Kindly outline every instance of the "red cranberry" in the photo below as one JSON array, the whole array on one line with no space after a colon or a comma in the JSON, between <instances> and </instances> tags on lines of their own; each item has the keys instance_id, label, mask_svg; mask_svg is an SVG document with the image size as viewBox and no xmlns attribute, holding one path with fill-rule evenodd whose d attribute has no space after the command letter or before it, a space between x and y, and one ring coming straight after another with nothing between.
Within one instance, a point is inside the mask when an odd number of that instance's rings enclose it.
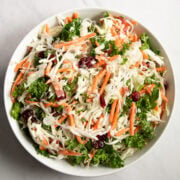
<instances>
[{"instance_id":1,"label":"red cranberry","mask_svg":"<svg viewBox=\"0 0 180 180\"><path fill-rule=\"evenodd\" d=\"M136 102L137 101L140 99L140 93L136 91L132 93L132 100Z\"/></svg>"},{"instance_id":2,"label":"red cranberry","mask_svg":"<svg viewBox=\"0 0 180 180\"><path fill-rule=\"evenodd\" d=\"M105 144L104 145L104 141L100 141L98 142L99 144L99 148L103 148Z\"/></svg>"},{"instance_id":3,"label":"red cranberry","mask_svg":"<svg viewBox=\"0 0 180 180\"><path fill-rule=\"evenodd\" d=\"M95 149L99 149L99 145L98 141L94 141L93 140L92 145Z\"/></svg>"},{"instance_id":4,"label":"red cranberry","mask_svg":"<svg viewBox=\"0 0 180 180\"><path fill-rule=\"evenodd\" d=\"M168 82L165 80L164 81L164 86L165 90L167 90L169 86Z\"/></svg>"},{"instance_id":5,"label":"red cranberry","mask_svg":"<svg viewBox=\"0 0 180 180\"><path fill-rule=\"evenodd\" d=\"M44 51L41 51L36 55L40 58L45 58L44 53Z\"/></svg>"},{"instance_id":6,"label":"red cranberry","mask_svg":"<svg viewBox=\"0 0 180 180\"><path fill-rule=\"evenodd\" d=\"M106 103L103 95L101 95L100 98L100 104L103 109L106 105Z\"/></svg>"},{"instance_id":7,"label":"red cranberry","mask_svg":"<svg viewBox=\"0 0 180 180\"><path fill-rule=\"evenodd\" d=\"M78 67L81 68L92 68L93 67L93 63L91 63L95 60L94 57L90 57L92 56L88 57L85 57L81 58L78 64Z\"/></svg>"},{"instance_id":8,"label":"red cranberry","mask_svg":"<svg viewBox=\"0 0 180 180\"><path fill-rule=\"evenodd\" d=\"M65 99L66 99L66 93L64 91L63 95L62 95L58 97L56 95L56 100L59 101Z\"/></svg>"},{"instance_id":9,"label":"red cranberry","mask_svg":"<svg viewBox=\"0 0 180 180\"><path fill-rule=\"evenodd\" d=\"M55 54L51 54L49 58L50 59L54 58L55 56Z\"/></svg>"},{"instance_id":10,"label":"red cranberry","mask_svg":"<svg viewBox=\"0 0 180 180\"><path fill-rule=\"evenodd\" d=\"M21 115L21 116L25 123L27 123L28 119L31 117L33 117L34 113L33 115L33 110L29 109L25 110Z\"/></svg>"},{"instance_id":11,"label":"red cranberry","mask_svg":"<svg viewBox=\"0 0 180 180\"><path fill-rule=\"evenodd\" d=\"M52 114L54 115L52 116L57 117L61 115L61 113L56 112Z\"/></svg>"},{"instance_id":12,"label":"red cranberry","mask_svg":"<svg viewBox=\"0 0 180 180\"><path fill-rule=\"evenodd\" d=\"M98 135L97 138L101 141L105 141L107 138L107 134L102 134L104 135Z\"/></svg>"}]
</instances>

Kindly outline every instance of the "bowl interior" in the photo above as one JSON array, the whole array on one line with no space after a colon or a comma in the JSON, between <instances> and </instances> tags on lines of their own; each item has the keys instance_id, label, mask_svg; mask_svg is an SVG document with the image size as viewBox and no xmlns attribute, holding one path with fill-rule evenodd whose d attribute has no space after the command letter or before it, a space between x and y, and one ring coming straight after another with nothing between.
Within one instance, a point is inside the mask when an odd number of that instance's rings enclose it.
<instances>
[{"instance_id":1,"label":"bowl interior","mask_svg":"<svg viewBox=\"0 0 180 180\"><path fill-rule=\"evenodd\" d=\"M42 26L42 25L48 23L51 27L56 23L55 18L58 15L64 17L70 15L75 11L79 11L78 12L82 18L87 18L97 19L102 16L103 12L108 11L117 16L122 15L128 18L128 17L118 12L112 10L95 8L86 8L84 9L70 10L66 12L55 15L51 17L44 21L33 29L21 42L15 51L9 63L6 74L4 88L4 99L7 116L11 127L14 133L19 141L22 145L32 156L45 165L51 168L60 172L72 175L83 176L97 176L109 174L123 169L125 168L118 169L114 169L101 167L89 168L83 168L76 166L72 166L64 160L55 160L49 159L37 154L34 148L28 138L23 134L18 125L18 124L9 114L12 104L10 98L9 93L15 74L13 70L15 66L15 62L17 62L22 59L26 50L27 45L31 42L34 37L36 37ZM167 91L167 96L169 100L169 109L171 114L174 102L175 89L174 84L174 78L172 68L168 57L163 48L159 42L145 27L138 23L136 30L138 34L145 32L149 34L151 38L151 43L154 48L158 48L161 52L161 54L164 58L165 64L167 65L168 69L166 76L169 83L169 87ZM160 124L156 131L156 137L150 142L140 151L136 152L133 156L127 159L125 163L125 167L131 164L144 155L155 143L161 135L168 123L170 114L168 118L165 114L163 117L164 122Z\"/></svg>"}]
</instances>

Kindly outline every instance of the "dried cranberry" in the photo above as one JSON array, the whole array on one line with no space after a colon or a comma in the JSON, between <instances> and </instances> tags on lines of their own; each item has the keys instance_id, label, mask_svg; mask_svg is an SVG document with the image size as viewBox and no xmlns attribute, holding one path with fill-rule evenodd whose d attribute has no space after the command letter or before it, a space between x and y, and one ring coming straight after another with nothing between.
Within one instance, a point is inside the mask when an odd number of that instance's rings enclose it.
<instances>
[{"instance_id":1,"label":"dried cranberry","mask_svg":"<svg viewBox=\"0 0 180 180\"><path fill-rule=\"evenodd\" d=\"M85 57L81 58L78 64L78 67L81 68L92 68L93 67L93 63L91 63L95 60L94 57L90 57L92 56L88 57Z\"/></svg>"},{"instance_id":2,"label":"dried cranberry","mask_svg":"<svg viewBox=\"0 0 180 180\"><path fill-rule=\"evenodd\" d=\"M41 51L36 55L40 58L45 58L44 53L44 51Z\"/></svg>"},{"instance_id":3,"label":"dried cranberry","mask_svg":"<svg viewBox=\"0 0 180 180\"><path fill-rule=\"evenodd\" d=\"M105 144L104 145L104 141L100 141L98 142L99 144L99 148L103 148Z\"/></svg>"},{"instance_id":4,"label":"dried cranberry","mask_svg":"<svg viewBox=\"0 0 180 180\"><path fill-rule=\"evenodd\" d=\"M104 135L98 135L97 138L101 141L105 141L107 138L107 134L102 134Z\"/></svg>"},{"instance_id":5,"label":"dried cranberry","mask_svg":"<svg viewBox=\"0 0 180 180\"><path fill-rule=\"evenodd\" d=\"M33 110L29 109L25 110L21 115L21 116L25 122L26 124L27 122L29 118L29 117L33 116Z\"/></svg>"},{"instance_id":6,"label":"dried cranberry","mask_svg":"<svg viewBox=\"0 0 180 180\"><path fill-rule=\"evenodd\" d=\"M64 91L63 95L62 95L58 97L56 95L56 100L59 101L65 99L66 99L66 93Z\"/></svg>"},{"instance_id":7,"label":"dried cranberry","mask_svg":"<svg viewBox=\"0 0 180 180\"><path fill-rule=\"evenodd\" d=\"M92 145L95 149L99 149L99 142L98 141L94 141L93 140Z\"/></svg>"},{"instance_id":8,"label":"dried cranberry","mask_svg":"<svg viewBox=\"0 0 180 180\"><path fill-rule=\"evenodd\" d=\"M49 58L50 59L55 57L54 53L53 55L52 53Z\"/></svg>"},{"instance_id":9,"label":"dried cranberry","mask_svg":"<svg viewBox=\"0 0 180 180\"><path fill-rule=\"evenodd\" d=\"M100 104L103 109L106 105L105 98L104 100L104 95L101 95L100 98Z\"/></svg>"},{"instance_id":10,"label":"dried cranberry","mask_svg":"<svg viewBox=\"0 0 180 180\"><path fill-rule=\"evenodd\" d=\"M138 101L140 98L140 93L136 91L132 93L132 100L134 101Z\"/></svg>"},{"instance_id":11,"label":"dried cranberry","mask_svg":"<svg viewBox=\"0 0 180 180\"><path fill-rule=\"evenodd\" d=\"M33 116L32 118L31 116L31 122L35 123L36 121L37 123L37 119Z\"/></svg>"},{"instance_id":12,"label":"dried cranberry","mask_svg":"<svg viewBox=\"0 0 180 180\"><path fill-rule=\"evenodd\" d=\"M56 112L52 114L54 115L52 116L57 117L61 115L61 113L57 112Z\"/></svg>"},{"instance_id":13,"label":"dried cranberry","mask_svg":"<svg viewBox=\"0 0 180 180\"><path fill-rule=\"evenodd\" d=\"M167 90L169 86L168 82L165 80L164 79L164 84L165 90Z\"/></svg>"},{"instance_id":14,"label":"dried cranberry","mask_svg":"<svg viewBox=\"0 0 180 180\"><path fill-rule=\"evenodd\" d=\"M150 63L148 62L146 62L146 66L149 68L150 67Z\"/></svg>"}]
</instances>

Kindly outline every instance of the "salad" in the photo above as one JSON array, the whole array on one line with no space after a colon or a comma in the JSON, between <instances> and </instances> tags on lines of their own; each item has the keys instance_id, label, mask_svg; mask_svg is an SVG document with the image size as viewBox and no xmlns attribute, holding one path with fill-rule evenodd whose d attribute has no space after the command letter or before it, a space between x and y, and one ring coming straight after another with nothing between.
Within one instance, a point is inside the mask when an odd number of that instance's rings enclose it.
<instances>
[{"instance_id":1,"label":"salad","mask_svg":"<svg viewBox=\"0 0 180 180\"><path fill-rule=\"evenodd\" d=\"M10 91L10 95L12 102L11 116L17 120L24 133L30 138L37 152L47 157L58 159L65 159L73 165L88 166L97 166L99 165L114 168L119 168L124 166L124 161L138 150L142 149L154 136L154 132L156 128L162 120L163 111L168 114L166 91L168 84L164 77L167 68L166 67L159 51L151 46L150 39L146 32L138 36L134 28L137 24L137 22L121 16L113 16L109 12L105 12L103 16L97 21L86 18L82 20L77 13L73 13L72 17L61 18L57 16L57 24L51 27L47 24L43 26L41 31L35 39L28 45L26 54L22 60L16 64L15 69L16 75Z\"/></svg>"}]
</instances>

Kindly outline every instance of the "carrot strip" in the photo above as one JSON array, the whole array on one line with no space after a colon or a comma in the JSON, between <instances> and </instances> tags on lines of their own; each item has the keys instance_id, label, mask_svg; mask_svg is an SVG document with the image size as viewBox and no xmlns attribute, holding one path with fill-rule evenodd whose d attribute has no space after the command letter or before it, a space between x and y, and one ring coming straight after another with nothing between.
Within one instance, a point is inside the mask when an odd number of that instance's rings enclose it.
<instances>
[{"instance_id":1,"label":"carrot strip","mask_svg":"<svg viewBox=\"0 0 180 180\"><path fill-rule=\"evenodd\" d=\"M112 36L116 36L117 34L114 28L111 28L111 32Z\"/></svg>"},{"instance_id":2,"label":"carrot strip","mask_svg":"<svg viewBox=\"0 0 180 180\"><path fill-rule=\"evenodd\" d=\"M102 70L97 74L99 75L96 75L93 81L93 83L91 93L95 93L94 92L97 86L100 79L105 75L106 71L107 70Z\"/></svg>"},{"instance_id":3,"label":"carrot strip","mask_svg":"<svg viewBox=\"0 0 180 180\"><path fill-rule=\"evenodd\" d=\"M144 59L148 59L149 58L147 54L143 51L141 51L142 54Z\"/></svg>"},{"instance_id":4,"label":"carrot strip","mask_svg":"<svg viewBox=\"0 0 180 180\"><path fill-rule=\"evenodd\" d=\"M166 105L166 102L164 100L161 105L161 110L160 117L161 119Z\"/></svg>"},{"instance_id":5,"label":"carrot strip","mask_svg":"<svg viewBox=\"0 0 180 180\"><path fill-rule=\"evenodd\" d=\"M45 29L46 33L49 33L49 27L47 23L45 26Z\"/></svg>"},{"instance_id":6,"label":"carrot strip","mask_svg":"<svg viewBox=\"0 0 180 180\"><path fill-rule=\"evenodd\" d=\"M113 101L113 104L112 104L110 113L109 118L109 122L112 123L113 118L116 105L118 100L117 99Z\"/></svg>"},{"instance_id":7,"label":"carrot strip","mask_svg":"<svg viewBox=\"0 0 180 180\"><path fill-rule=\"evenodd\" d=\"M45 76L49 76L50 70L51 72L52 62L49 62L47 66L44 71Z\"/></svg>"},{"instance_id":8,"label":"carrot strip","mask_svg":"<svg viewBox=\"0 0 180 180\"><path fill-rule=\"evenodd\" d=\"M119 56L120 55L115 55L111 57L110 56L109 61L113 61L117 59Z\"/></svg>"},{"instance_id":9,"label":"carrot strip","mask_svg":"<svg viewBox=\"0 0 180 180\"><path fill-rule=\"evenodd\" d=\"M34 101L30 101L26 99L25 98L25 102L28 104L35 104L39 105L39 102Z\"/></svg>"},{"instance_id":10,"label":"carrot strip","mask_svg":"<svg viewBox=\"0 0 180 180\"><path fill-rule=\"evenodd\" d=\"M75 19L79 17L79 14L76 12L74 12L72 16L73 19Z\"/></svg>"},{"instance_id":11,"label":"carrot strip","mask_svg":"<svg viewBox=\"0 0 180 180\"><path fill-rule=\"evenodd\" d=\"M93 66L96 68L102 66L106 64L106 61L105 60L101 60Z\"/></svg>"},{"instance_id":12,"label":"carrot strip","mask_svg":"<svg viewBox=\"0 0 180 180\"><path fill-rule=\"evenodd\" d=\"M115 44L117 47L121 47L122 44L122 40L118 38L115 40Z\"/></svg>"},{"instance_id":13,"label":"carrot strip","mask_svg":"<svg viewBox=\"0 0 180 180\"><path fill-rule=\"evenodd\" d=\"M77 136L76 137L77 141L81 144L86 144L87 141L83 141L80 136L75 135Z\"/></svg>"},{"instance_id":14,"label":"carrot strip","mask_svg":"<svg viewBox=\"0 0 180 180\"><path fill-rule=\"evenodd\" d=\"M60 124L68 117L66 116L62 116L62 117L58 119L58 123Z\"/></svg>"},{"instance_id":15,"label":"carrot strip","mask_svg":"<svg viewBox=\"0 0 180 180\"><path fill-rule=\"evenodd\" d=\"M158 72L162 72L166 71L166 67L164 66L162 67L160 67L156 68L157 73Z\"/></svg>"},{"instance_id":16,"label":"carrot strip","mask_svg":"<svg viewBox=\"0 0 180 180\"><path fill-rule=\"evenodd\" d=\"M98 41L95 41L96 46L99 47L99 45Z\"/></svg>"},{"instance_id":17,"label":"carrot strip","mask_svg":"<svg viewBox=\"0 0 180 180\"><path fill-rule=\"evenodd\" d=\"M120 136L127 132L128 130L129 132L129 128L124 128L126 129L123 129L119 131L114 135L116 136Z\"/></svg>"},{"instance_id":18,"label":"carrot strip","mask_svg":"<svg viewBox=\"0 0 180 180\"><path fill-rule=\"evenodd\" d=\"M168 102L168 99L163 92L163 91L164 90L160 89L161 96L164 101L167 102Z\"/></svg>"},{"instance_id":19,"label":"carrot strip","mask_svg":"<svg viewBox=\"0 0 180 180\"><path fill-rule=\"evenodd\" d=\"M117 125L118 118L120 109L119 104L119 100L117 100L116 111L115 111L112 123L112 129L115 129Z\"/></svg>"},{"instance_id":20,"label":"carrot strip","mask_svg":"<svg viewBox=\"0 0 180 180\"><path fill-rule=\"evenodd\" d=\"M100 122L101 118L105 117L104 116L102 113L101 115L96 122L93 128L93 130L99 129L98 128L98 126Z\"/></svg>"},{"instance_id":21,"label":"carrot strip","mask_svg":"<svg viewBox=\"0 0 180 180\"><path fill-rule=\"evenodd\" d=\"M69 123L71 127L72 126L74 125L74 118L72 114L70 114L68 115L69 119Z\"/></svg>"},{"instance_id":22,"label":"carrot strip","mask_svg":"<svg viewBox=\"0 0 180 180\"><path fill-rule=\"evenodd\" d=\"M134 134L134 129L133 131L134 125L134 121L136 108L136 104L133 102L131 106L130 119L130 135L133 136Z\"/></svg>"},{"instance_id":23,"label":"carrot strip","mask_svg":"<svg viewBox=\"0 0 180 180\"><path fill-rule=\"evenodd\" d=\"M71 23L72 22L72 18L68 16L67 18L66 16L65 23Z\"/></svg>"},{"instance_id":24,"label":"carrot strip","mask_svg":"<svg viewBox=\"0 0 180 180\"><path fill-rule=\"evenodd\" d=\"M49 144L46 138L43 137L43 142L47 147Z\"/></svg>"},{"instance_id":25,"label":"carrot strip","mask_svg":"<svg viewBox=\"0 0 180 180\"><path fill-rule=\"evenodd\" d=\"M70 68L60 68L62 69L58 69L57 72L57 73L64 72L69 72L73 70Z\"/></svg>"},{"instance_id":26,"label":"carrot strip","mask_svg":"<svg viewBox=\"0 0 180 180\"><path fill-rule=\"evenodd\" d=\"M54 46L56 48L60 48L64 46L76 45L77 44L80 42L93 37L96 36L96 33L91 33L86 35L71 41L67 42L66 43L62 42L59 43Z\"/></svg>"},{"instance_id":27,"label":"carrot strip","mask_svg":"<svg viewBox=\"0 0 180 180\"><path fill-rule=\"evenodd\" d=\"M12 86L10 94L10 96L13 103L15 100L13 96L13 91L14 93L15 88L18 84L22 78L24 74L21 72L20 72L17 77L15 81Z\"/></svg>"},{"instance_id":28,"label":"carrot strip","mask_svg":"<svg viewBox=\"0 0 180 180\"><path fill-rule=\"evenodd\" d=\"M137 126L134 131L134 135L135 134L141 129L141 126Z\"/></svg>"},{"instance_id":29,"label":"carrot strip","mask_svg":"<svg viewBox=\"0 0 180 180\"><path fill-rule=\"evenodd\" d=\"M45 149L41 144L39 147L40 150L45 150Z\"/></svg>"},{"instance_id":30,"label":"carrot strip","mask_svg":"<svg viewBox=\"0 0 180 180\"><path fill-rule=\"evenodd\" d=\"M111 74L112 73L108 72L107 73L105 77L104 81L99 92L100 95L103 93L106 86L110 78Z\"/></svg>"},{"instance_id":31,"label":"carrot strip","mask_svg":"<svg viewBox=\"0 0 180 180\"><path fill-rule=\"evenodd\" d=\"M92 159L97 151L97 149L95 149L95 151L94 149L92 153L90 153L90 157L88 161L88 166L89 166Z\"/></svg>"},{"instance_id":32,"label":"carrot strip","mask_svg":"<svg viewBox=\"0 0 180 180\"><path fill-rule=\"evenodd\" d=\"M18 72L18 71L24 64L28 59L29 58L27 58L23 60L18 63L15 67L14 72Z\"/></svg>"},{"instance_id":33,"label":"carrot strip","mask_svg":"<svg viewBox=\"0 0 180 180\"><path fill-rule=\"evenodd\" d=\"M82 154L82 153L71 151L65 150L61 150L60 149L59 154L61 154L65 156L81 156Z\"/></svg>"}]
</instances>

